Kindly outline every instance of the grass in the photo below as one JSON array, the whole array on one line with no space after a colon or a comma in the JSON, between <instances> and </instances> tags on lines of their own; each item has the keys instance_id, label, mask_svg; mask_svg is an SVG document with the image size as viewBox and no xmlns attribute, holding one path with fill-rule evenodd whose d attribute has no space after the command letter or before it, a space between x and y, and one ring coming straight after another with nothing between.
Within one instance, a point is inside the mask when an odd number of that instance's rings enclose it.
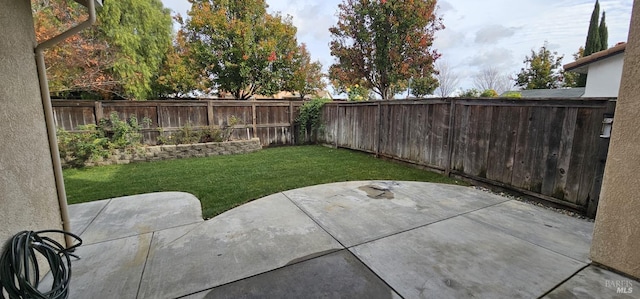
<instances>
[{"instance_id":1,"label":"grass","mask_svg":"<svg viewBox=\"0 0 640 299\"><path fill-rule=\"evenodd\" d=\"M379 159L367 154L343 149L335 149L319 146L293 146L289 147L268 148L252 154L187 159L95 167L82 169L66 169L64 173L68 202L72 204L122 196L161 191L181 191L191 193L201 200L204 218L209 218L249 201L282 191L308 186L333 182L361 180L392 180L421 181L458 184L462 183L433 172L418 169Z\"/></svg>"}]
</instances>

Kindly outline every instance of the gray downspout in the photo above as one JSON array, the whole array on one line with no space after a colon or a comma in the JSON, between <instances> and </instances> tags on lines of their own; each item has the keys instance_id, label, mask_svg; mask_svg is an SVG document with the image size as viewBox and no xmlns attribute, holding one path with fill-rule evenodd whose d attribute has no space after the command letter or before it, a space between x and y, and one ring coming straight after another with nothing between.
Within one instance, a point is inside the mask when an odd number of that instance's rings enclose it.
<instances>
[{"instance_id":1,"label":"gray downspout","mask_svg":"<svg viewBox=\"0 0 640 299\"><path fill-rule=\"evenodd\" d=\"M50 149L52 158L57 194L60 210L63 230L67 232L71 232L70 219L68 214L67 201L60 158L52 107L44 57L44 50L53 46L73 35L89 27L95 23L96 19L96 15L95 4L93 0L89 0L88 3L89 16L87 20L65 31L59 35L52 38L37 45L35 52L42 102L44 110ZM65 234L65 241L67 248L73 245L73 239L69 236Z\"/></svg>"}]
</instances>

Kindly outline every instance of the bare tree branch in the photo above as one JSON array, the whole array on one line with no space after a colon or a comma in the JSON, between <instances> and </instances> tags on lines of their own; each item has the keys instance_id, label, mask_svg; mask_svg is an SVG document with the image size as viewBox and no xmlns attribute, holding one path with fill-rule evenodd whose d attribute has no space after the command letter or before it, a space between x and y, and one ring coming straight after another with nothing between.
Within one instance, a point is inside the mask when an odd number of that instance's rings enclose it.
<instances>
[{"instance_id":1,"label":"bare tree branch","mask_svg":"<svg viewBox=\"0 0 640 299\"><path fill-rule=\"evenodd\" d=\"M436 95L443 97L447 97L451 95L458 87L460 80L459 75L451 67L447 61L441 59L436 62L436 69L438 73L434 76L439 80L439 86L436 90Z\"/></svg>"},{"instance_id":2,"label":"bare tree branch","mask_svg":"<svg viewBox=\"0 0 640 299\"><path fill-rule=\"evenodd\" d=\"M475 88L481 91L490 90L490 89L494 90L499 94L501 94L512 89L511 78L507 75L502 75L498 69L494 67L489 67L481 70L473 77L473 83Z\"/></svg>"}]
</instances>

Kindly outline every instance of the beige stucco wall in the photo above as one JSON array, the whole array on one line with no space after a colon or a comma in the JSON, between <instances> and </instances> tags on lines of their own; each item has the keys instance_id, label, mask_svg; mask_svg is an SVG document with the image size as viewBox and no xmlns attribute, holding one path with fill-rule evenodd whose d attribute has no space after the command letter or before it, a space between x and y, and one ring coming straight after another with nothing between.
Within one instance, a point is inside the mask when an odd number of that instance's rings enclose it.
<instances>
[{"instance_id":1,"label":"beige stucco wall","mask_svg":"<svg viewBox=\"0 0 640 299\"><path fill-rule=\"evenodd\" d=\"M3 246L7 239L21 230L61 229L61 218L58 205L53 171L46 130L34 55L35 39L33 22L29 0L0 0L0 240Z\"/></svg>"},{"instance_id":2,"label":"beige stucco wall","mask_svg":"<svg viewBox=\"0 0 640 299\"><path fill-rule=\"evenodd\" d=\"M640 279L640 135L637 130L640 126L640 71L640 0L634 0L631 24L628 42L625 53L625 58L621 86L614 120L614 124L609 152L595 225L594 236L591 251L591 258L595 262Z\"/></svg>"}]
</instances>

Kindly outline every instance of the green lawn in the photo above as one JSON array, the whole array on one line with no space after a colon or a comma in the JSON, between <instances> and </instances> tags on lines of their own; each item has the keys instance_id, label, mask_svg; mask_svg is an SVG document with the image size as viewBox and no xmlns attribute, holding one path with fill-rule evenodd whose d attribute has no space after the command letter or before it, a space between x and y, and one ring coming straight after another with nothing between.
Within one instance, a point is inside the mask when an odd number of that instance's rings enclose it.
<instances>
[{"instance_id":1,"label":"green lawn","mask_svg":"<svg viewBox=\"0 0 640 299\"><path fill-rule=\"evenodd\" d=\"M335 149L319 146L292 146L264 149L258 152L244 155L222 156L119 165L105 166L81 169L66 169L64 173L68 202L72 204L128 195L160 191L181 191L193 194L201 200L204 218L209 218L249 201L282 191L308 186L332 182L362 180L394 180L423 181L445 183L462 183L435 173L405 166L376 158L368 154L341 149Z\"/></svg>"}]
</instances>

